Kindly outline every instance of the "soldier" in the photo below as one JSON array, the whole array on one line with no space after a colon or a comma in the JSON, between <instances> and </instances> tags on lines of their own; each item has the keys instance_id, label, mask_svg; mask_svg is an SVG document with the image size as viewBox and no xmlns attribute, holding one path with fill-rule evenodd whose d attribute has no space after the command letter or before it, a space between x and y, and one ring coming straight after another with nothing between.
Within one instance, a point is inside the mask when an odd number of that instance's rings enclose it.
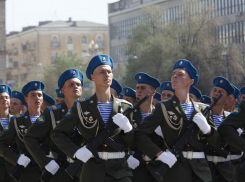
<instances>
[{"instance_id":1,"label":"soldier","mask_svg":"<svg viewBox=\"0 0 245 182\"><path fill-rule=\"evenodd\" d=\"M171 81L167 81L163 82L160 86L161 100L161 101L166 100L172 98L175 92L174 88L173 90L172 87Z\"/></svg>"},{"instance_id":2,"label":"soldier","mask_svg":"<svg viewBox=\"0 0 245 182\"><path fill-rule=\"evenodd\" d=\"M188 159L183 162L170 152L172 147L186 131L188 125L192 122L196 123L200 130L194 137L197 142L201 142L200 138L203 133L207 141L211 144L218 145L220 140L219 136L212 121L211 117L207 117L207 119L202 115L201 111L204 107L195 103L189 96L189 90L191 85L195 85L198 81L198 74L196 68L187 60L183 59L177 61L174 66L171 79L172 87L175 91L175 95L167 101L162 101L156 104L156 107L152 115L146 117L136 129L135 132L135 145L152 160L156 159L168 165L169 168L164 178L164 182L180 181L184 182L197 181L211 182L212 180L209 168L203 152L194 148L190 145L185 146L183 149L183 154L186 159ZM161 127L161 136L163 133L164 143L168 149L167 151L153 143L149 137L159 126Z\"/></svg>"},{"instance_id":3,"label":"soldier","mask_svg":"<svg viewBox=\"0 0 245 182\"><path fill-rule=\"evenodd\" d=\"M200 90L193 86L191 86L190 89L189 94L190 98L191 98L196 102L200 102L200 100L202 96L202 94Z\"/></svg>"},{"instance_id":4,"label":"soldier","mask_svg":"<svg viewBox=\"0 0 245 182\"><path fill-rule=\"evenodd\" d=\"M118 98L119 94L122 92L122 88L120 84L118 83L120 82L116 82L118 81L114 79L113 78L112 83L110 87L110 89L111 93L115 96L114 97Z\"/></svg>"},{"instance_id":5,"label":"soldier","mask_svg":"<svg viewBox=\"0 0 245 182\"><path fill-rule=\"evenodd\" d=\"M211 105L211 98L209 96L203 95L202 96L200 100L200 102L208 105Z\"/></svg>"},{"instance_id":6,"label":"soldier","mask_svg":"<svg viewBox=\"0 0 245 182\"><path fill-rule=\"evenodd\" d=\"M30 181L34 182L38 182L41 174L41 170L35 162L33 158L29 156L27 158L26 150L26 146L24 145L23 138L28 129L36 120L41 114L41 108L43 97L42 91L45 86L42 82L38 81L31 81L25 85L22 89L23 96L25 94L25 99L28 104L28 112L18 115L12 117L9 124L5 127L3 132L0 137L0 154L9 162L16 166L19 165L25 166L20 176L19 181L22 182ZM16 143L19 151L18 153L9 147L13 144L14 140Z\"/></svg>"},{"instance_id":7,"label":"soldier","mask_svg":"<svg viewBox=\"0 0 245 182\"><path fill-rule=\"evenodd\" d=\"M58 88L56 90L57 97L55 101L56 106L57 105L63 103L65 99L64 100L65 97L61 90Z\"/></svg>"},{"instance_id":8,"label":"soldier","mask_svg":"<svg viewBox=\"0 0 245 182\"><path fill-rule=\"evenodd\" d=\"M245 100L245 86L241 88L240 91L241 95L240 96L240 102L243 100Z\"/></svg>"},{"instance_id":9,"label":"soldier","mask_svg":"<svg viewBox=\"0 0 245 182\"><path fill-rule=\"evenodd\" d=\"M58 82L59 89L64 93L65 97L65 101L60 104L51 106L45 109L42 114L32 126L28 130L24 138L24 141L28 150L39 165L41 169L45 169L50 172L53 176L49 181L72 181L68 174L64 170L70 163L74 162L71 160L63 160L61 164L57 164L55 160L49 156L47 157L45 153L42 149L39 141L47 140L49 144L52 154L56 159L59 150L51 140L51 132L60 121L65 115L72 107L75 101L79 99L82 93L82 87L84 83L84 77L82 72L76 69L69 69L64 72L60 75Z\"/></svg>"},{"instance_id":10,"label":"soldier","mask_svg":"<svg viewBox=\"0 0 245 182\"><path fill-rule=\"evenodd\" d=\"M12 95L10 103L10 111L12 115L14 115L21 114L26 103L24 97L24 95L20 92L16 90L14 91L12 91Z\"/></svg>"},{"instance_id":11,"label":"soldier","mask_svg":"<svg viewBox=\"0 0 245 182\"><path fill-rule=\"evenodd\" d=\"M136 95L135 94L135 90L131 89L133 88L128 87L124 87L123 90L124 94L123 99L129 102L133 105L137 104Z\"/></svg>"},{"instance_id":12,"label":"soldier","mask_svg":"<svg viewBox=\"0 0 245 182\"><path fill-rule=\"evenodd\" d=\"M50 106L55 105L55 100L50 96L44 92L43 93L43 102L41 108L41 109L43 112L45 108Z\"/></svg>"},{"instance_id":13,"label":"soldier","mask_svg":"<svg viewBox=\"0 0 245 182\"><path fill-rule=\"evenodd\" d=\"M107 124L113 122L119 126L110 136L114 142L124 145L125 151L128 147L132 146L134 133L129 119L120 113L128 108L132 105L124 100L116 99L110 92L110 87L113 77L112 71L113 65L113 60L107 55L100 54L92 58L88 65L86 72L87 78L95 82L96 90L94 95L88 98L82 100L75 103L70 112L65 118L63 118L53 131L51 135L54 142L61 150L71 158L75 158L84 162L80 181L85 182L108 182L112 181L123 182L130 182L133 174L127 164L125 156L125 152L119 152L106 145L100 145L97 149L100 158L102 159L100 163L96 162L91 152L86 147L86 145L82 147L75 145L69 138L75 126L76 126L83 137L86 144L90 143L94 138L102 132Z\"/></svg>"},{"instance_id":14,"label":"soldier","mask_svg":"<svg viewBox=\"0 0 245 182\"><path fill-rule=\"evenodd\" d=\"M118 97L119 99L123 99L124 95L120 93Z\"/></svg>"},{"instance_id":15,"label":"soldier","mask_svg":"<svg viewBox=\"0 0 245 182\"><path fill-rule=\"evenodd\" d=\"M218 155L216 151L212 148L207 152L207 156L208 164L209 164L212 176L214 182L227 181L233 181L235 180L236 172L231 161L229 160L234 160L240 158L239 153L241 152L236 153L236 152L237 151L231 150L229 146L227 146L225 142L221 142L220 147L222 148L226 148L224 149L231 154L226 159L223 157ZM214 78L213 83L214 86L210 93L211 99L211 103L213 103L213 98L217 98L220 93L223 93L223 96L221 98L212 109L212 117L214 121L215 126L218 128L222 122L228 115L229 114L223 110L224 106L227 101L234 92L234 88L233 87L227 79L220 76Z\"/></svg>"},{"instance_id":16,"label":"soldier","mask_svg":"<svg viewBox=\"0 0 245 182\"><path fill-rule=\"evenodd\" d=\"M133 115L133 126L136 128L146 116L150 115L153 112L154 108L153 103L152 105L153 96L156 92L156 88L160 87L160 83L156 78L152 77L145 73L137 73L135 76L135 80L137 81L136 90L136 96L137 98L141 99L146 96L144 95L150 94L150 96L145 102L141 104L139 109L136 109ZM153 182L157 180L153 177L156 176L155 171L159 166L162 163L158 161L151 161L149 157L140 155L141 159L137 160L141 161L139 166L136 169L132 168L133 169L133 182ZM153 133L149 136L151 137L151 141L161 146L162 144L162 138L155 133ZM129 166L131 161L129 160L128 162ZM133 164L134 160L135 159L131 159ZM136 150L136 152L140 152L138 151Z\"/></svg>"},{"instance_id":17,"label":"soldier","mask_svg":"<svg viewBox=\"0 0 245 182\"><path fill-rule=\"evenodd\" d=\"M241 94L240 95L240 90L236 87L233 85L232 85L234 88L235 92L232 94L230 96L229 100L227 100L224 106L224 110L228 112L232 112L236 107L235 105L236 105L238 101L237 99L239 99Z\"/></svg>"},{"instance_id":18,"label":"soldier","mask_svg":"<svg viewBox=\"0 0 245 182\"><path fill-rule=\"evenodd\" d=\"M153 103L151 103L155 106L157 102L161 101L161 94L157 92L156 92L153 98Z\"/></svg>"}]
</instances>

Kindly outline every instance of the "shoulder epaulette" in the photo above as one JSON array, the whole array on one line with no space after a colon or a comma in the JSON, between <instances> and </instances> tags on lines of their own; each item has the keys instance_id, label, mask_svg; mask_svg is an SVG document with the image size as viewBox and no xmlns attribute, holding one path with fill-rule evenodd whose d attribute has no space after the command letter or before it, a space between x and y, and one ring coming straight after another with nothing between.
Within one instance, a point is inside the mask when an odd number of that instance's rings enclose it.
<instances>
[{"instance_id":1,"label":"shoulder epaulette","mask_svg":"<svg viewBox=\"0 0 245 182\"><path fill-rule=\"evenodd\" d=\"M11 117L14 119L19 118L24 116L26 114L24 113L20 114L18 114Z\"/></svg>"},{"instance_id":2,"label":"shoulder epaulette","mask_svg":"<svg viewBox=\"0 0 245 182\"><path fill-rule=\"evenodd\" d=\"M50 111L53 110L60 109L61 108L61 104L57 104L59 105L53 105L49 107L47 107L49 111L50 109Z\"/></svg>"},{"instance_id":3,"label":"shoulder epaulette","mask_svg":"<svg viewBox=\"0 0 245 182\"><path fill-rule=\"evenodd\" d=\"M166 102L170 100L172 100L172 98L167 99L162 101L156 102L158 103L162 103Z\"/></svg>"},{"instance_id":4,"label":"shoulder epaulette","mask_svg":"<svg viewBox=\"0 0 245 182\"><path fill-rule=\"evenodd\" d=\"M209 105L201 102L195 102L199 105L202 105L207 107L211 107Z\"/></svg>"},{"instance_id":5,"label":"shoulder epaulette","mask_svg":"<svg viewBox=\"0 0 245 182\"><path fill-rule=\"evenodd\" d=\"M133 105L129 102L123 99L118 99L120 102L125 103L131 106Z\"/></svg>"},{"instance_id":6,"label":"shoulder epaulette","mask_svg":"<svg viewBox=\"0 0 245 182\"><path fill-rule=\"evenodd\" d=\"M75 101L78 102L78 101L83 102L89 100L90 100L91 97L86 97L88 98L83 98L79 100Z\"/></svg>"}]
</instances>

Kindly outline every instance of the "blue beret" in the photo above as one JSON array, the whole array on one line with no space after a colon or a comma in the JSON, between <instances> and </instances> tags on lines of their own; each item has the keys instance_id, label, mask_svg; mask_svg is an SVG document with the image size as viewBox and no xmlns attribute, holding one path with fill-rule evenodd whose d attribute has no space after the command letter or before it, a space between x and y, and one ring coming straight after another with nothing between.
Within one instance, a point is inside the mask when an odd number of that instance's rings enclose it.
<instances>
[{"instance_id":1,"label":"blue beret","mask_svg":"<svg viewBox=\"0 0 245 182\"><path fill-rule=\"evenodd\" d=\"M65 96L59 88L57 88L56 91L57 97L60 97L65 98Z\"/></svg>"},{"instance_id":2,"label":"blue beret","mask_svg":"<svg viewBox=\"0 0 245 182\"><path fill-rule=\"evenodd\" d=\"M28 104L27 101L24 105L28 108Z\"/></svg>"},{"instance_id":3,"label":"blue beret","mask_svg":"<svg viewBox=\"0 0 245 182\"><path fill-rule=\"evenodd\" d=\"M50 96L44 92L43 93L43 100L44 100L51 104L51 105L55 105L55 100Z\"/></svg>"},{"instance_id":4,"label":"blue beret","mask_svg":"<svg viewBox=\"0 0 245 182\"><path fill-rule=\"evenodd\" d=\"M235 91L233 94L237 100L238 97L239 99L241 94L240 91L237 87L232 84L231 84L233 87Z\"/></svg>"},{"instance_id":5,"label":"blue beret","mask_svg":"<svg viewBox=\"0 0 245 182\"><path fill-rule=\"evenodd\" d=\"M157 92L156 92L154 96L152 97L154 98L160 101L161 101L161 94Z\"/></svg>"},{"instance_id":6,"label":"blue beret","mask_svg":"<svg viewBox=\"0 0 245 182\"><path fill-rule=\"evenodd\" d=\"M231 84L226 78L219 76L215 78L214 77L213 84L215 86L216 86L220 87L224 89L228 92L229 95L234 94L235 90Z\"/></svg>"},{"instance_id":7,"label":"blue beret","mask_svg":"<svg viewBox=\"0 0 245 182\"><path fill-rule=\"evenodd\" d=\"M112 83L110 87L116 90L117 94L119 95L122 91L122 87L117 80L113 79L112 82Z\"/></svg>"},{"instance_id":8,"label":"blue beret","mask_svg":"<svg viewBox=\"0 0 245 182\"><path fill-rule=\"evenodd\" d=\"M99 55L94 56L90 61L86 70L86 74L88 79L92 80L91 78L91 74L93 74L93 72L95 69L97 67L104 64L110 65L113 70L113 61L111 57L107 55L103 54L99 54Z\"/></svg>"},{"instance_id":9,"label":"blue beret","mask_svg":"<svg viewBox=\"0 0 245 182\"><path fill-rule=\"evenodd\" d=\"M172 89L172 86L171 81L167 81L163 82L160 86L160 92L161 94L163 90L169 90L175 93L175 91L176 90Z\"/></svg>"},{"instance_id":10,"label":"blue beret","mask_svg":"<svg viewBox=\"0 0 245 182\"><path fill-rule=\"evenodd\" d=\"M197 70L192 64L191 62L185 59L180 59L182 60L178 60L175 64L173 68L173 70L178 69L176 68L181 68L186 70L189 74L192 79L194 79L194 83L191 85L193 86L197 84L199 80L199 78Z\"/></svg>"},{"instance_id":11,"label":"blue beret","mask_svg":"<svg viewBox=\"0 0 245 182\"><path fill-rule=\"evenodd\" d=\"M124 95L120 93L118 96L119 99L123 99L123 97Z\"/></svg>"},{"instance_id":12,"label":"blue beret","mask_svg":"<svg viewBox=\"0 0 245 182\"><path fill-rule=\"evenodd\" d=\"M2 84L0 84L0 93L4 92L8 93L11 98L12 93L11 89L8 85Z\"/></svg>"},{"instance_id":13,"label":"blue beret","mask_svg":"<svg viewBox=\"0 0 245 182\"><path fill-rule=\"evenodd\" d=\"M245 86L243 86L240 90L241 94L245 94Z\"/></svg>"},{"instance_id":14,"label":"blue beret","mask_svg":"<svg viewBox=\"0 0 245 182\"><path fill-rule=\"evenodd\" d=\"M62 89L64 84L68 79L73 78L77 78L81 80L82 87L84 84L84 78L83 74L80 70L72 68L73 69L69 69L63 72L60 76L58 80L58 85L59 89Z\"/></svg>"},{"instance_id":15,"label":"blue beret","mask_svg":"<svg viewBox=\"0 0 245 182\"><path fill-rule=\"evenodd\" d=\"M140 72L135 75L135 79L137 82L138 83L146 83L151 85L155 88L161 87L160 86L160 81L159 83L158 79L155 78L148 75L148 74L141 72Z\"/></svg>"},{"instance_id":16,"label":"blue beret","mask_svg":"<svg viewBox=\"0 0 245 182\"><path fill-rule=\"evenodd\" d=\"M128 87L124 87L123 90L125 96L129 96L136 99L136 95L135 90L131 89L133 88Z\"/></svg>"},{"instance_id":17,"label":"blue beret","mask_svg":"<svg viewBox=\"0 0 245 182\"><path fill-rule=\"evenodd\" d=\"M208 104L211 104L211 98L209 96L203 95L200 100L200 102Z\"/></svg>"},{"instance_id":18,"label":"blue beret","mask_svg":"<svg viewBox=\"0 0 245 182\"><path fill-rule=\"evenodd\" d=\"M24 98L25 96L19 91L16 90L12 91L12 98L16 98L20 100L23 104L24 106L26 103L26 102Z\"/></svg>"},{"instance_id":19,"label":"blue beret","mask_svg":"<svg viewBox=\"0 0 245 182\"><path fill-rule=\"evenodd\" d=\"M36 81L31 81L26 84L22 89L22 91L23 95L24 95L26 96L29 91L34 90L42 90L46 87L45 86L41 81L34 80Z\"/></svg>"},{"instance_id":20,"label":"blue beret","mask_svg":"<svg viewBox=\"0 0 245 182\"><path fill-rule=\"evenodd\" d=\"M201 99L202 95L201 91L195 87L193 86L191 86L189 92L190 93L194 94L199 100Z\"/></svg>"}]
</instances>

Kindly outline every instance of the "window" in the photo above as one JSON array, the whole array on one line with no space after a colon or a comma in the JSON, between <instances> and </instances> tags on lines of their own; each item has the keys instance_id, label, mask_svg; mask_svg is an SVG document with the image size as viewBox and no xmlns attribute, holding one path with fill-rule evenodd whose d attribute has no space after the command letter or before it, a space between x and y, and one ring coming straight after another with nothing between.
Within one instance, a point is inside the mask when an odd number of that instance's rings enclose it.
<instances>
[{"instance_id":1,"label":"window","mask_svg":"<svg viewBox=\"0 0 245 182\"><path fill-rule=\"evenodd\" d=\"M55 48L60 47L59 41L58 40L58 36L53 36L52 39L51 46L53 47L57 47Z\"/></svg>"},{"instance_id":2,"label":"window","mask_svg":"<svg viewBox=\"0 0 245 182\"><path fill-rule=\"evenodd\" d=\"M72 57L73 56L73 52L70 50L69 50L67 55L69 56L67 57Z\"/></svg>"},{"instance_id":3,"label":"window","mask_svg":"<svg viewBox=\"0 0 245 182\"><path fill-rule=\"evenodd\" d=\"M58 56L58 50L57 52L56 50L52 52L52 62L55 61L56 58L57 60Z\"/></svg>"},{"instance_id":4,"label":"window","mask_svg":"<svg viewBox=\"0 0 245 182\"><path fill-rule=\"evenodd\" d=\"M73 37L69 36L67 38L67 44L72 44L72 38Z\"/></svg>"},{"instance_id":5,"label":"window","mask_svg":"<svg viewBox=\"0 0 245 182\"><path fill-rule=\"evenodd\" d=\"M86 50L83 50L82 53L82 58L84 58L88 57L88 54Z\"/></svg>"},{"instance_id":6,"label":"window","mask_svg":"<svg viewBox=\"0 0 245 182\"><path fill-rule=\"evenodd\" d=\"M82 44L87 44L87 38L88 37L84 36L82 38Z\"/></svg>"}]
</instances>

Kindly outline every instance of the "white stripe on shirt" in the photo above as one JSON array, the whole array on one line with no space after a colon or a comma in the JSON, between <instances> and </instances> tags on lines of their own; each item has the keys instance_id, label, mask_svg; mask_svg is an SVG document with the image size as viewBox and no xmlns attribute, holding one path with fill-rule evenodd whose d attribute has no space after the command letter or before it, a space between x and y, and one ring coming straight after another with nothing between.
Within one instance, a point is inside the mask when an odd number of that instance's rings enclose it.
<instances>
[{"instance_id":1,"label":"white stripe on shirt","mask_svg":"<svg viewBox=\"0 0 245 182\"><path fill-rule=\"evenodd\" d=\"M182 106L188 120L190 119L192 114L194 110L194 108L192 104L192 102L188 102L184 103L181 103Z\"/></svg>"},{"instance_id":2,"label":"white stripe on shirt","mask_svg":"<svg viewBox=\"0 0 245 182\"><path fill-rule=\"evenodd\" d=\"M214 123L217 128L218 128L222 121L224 120L224 116L222 115L217 115L213 114Z\"/></svg>"},{"instance_id":3,"label":"white stripe on shirt","mask_svg":"<svg viewBox=\"0 0 245 182\"><path fill-rule=\"evenodd\" d=\"M108 120L113 107L113 103L112 101L108 103L104 103L98 102L97 101L101 115L102 118L105 124L106 124Z\"/></svg>"},{"instance_id":4,"label":"white stripe on shirt","mask_svg":"<svg viewBox=\"0 0 245 182\"><path fill-rule=\"evenodd\" d=\"M31 122L34 123L35 122L38 117L39 119L39 116L35 116L29 115L30 117Z\"/></svg>"},{"instance_id":5,"label":"white stripe on shirt","mask_svg":"<svg viewBox=\"0 0 245 182\"><path fill-rule=\"evenodd\" d=\"M2 124L3 128L5 128L8 124L9 121L9 117L8 116L5 118L0 118L0 120Z\"/></svg>"}]
</instances>

